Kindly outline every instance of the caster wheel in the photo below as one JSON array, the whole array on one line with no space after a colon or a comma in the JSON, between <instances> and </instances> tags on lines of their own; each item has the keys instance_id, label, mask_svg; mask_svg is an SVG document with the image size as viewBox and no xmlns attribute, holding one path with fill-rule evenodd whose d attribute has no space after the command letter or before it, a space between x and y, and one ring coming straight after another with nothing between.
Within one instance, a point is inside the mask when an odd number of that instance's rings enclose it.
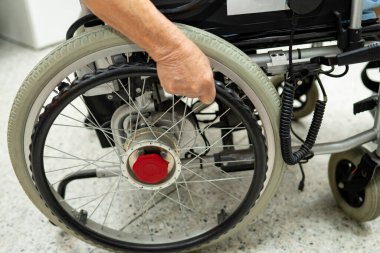
<instances>
[{"instance_id":1,"label":"caster wheel","mask_svg":"<svg viewBox=\"0 0 380 253\"><path fill-rule=\"evenodd\" d=\"M310 84L305 83L304 85L310 86L303 89L300 88L296 90L295 95L293 118L294 120L299 119L304 117L310 114L314 111L316 101L318 100L319 96L318 89L314 82ZM279 93L280 95L282 92L284 81L284 77L281 75L277 75L279 76L274 76L271 80L273 84Z\"/></svg>"},{"instance_id":2,"label":"caster wheel","mask_svg":"<svg viewBox=\"0 0 380 253\"><path fill-rule=\"evenodd\" d=\"M330 186L334 197L337 203L344 212L350 217L361 222L373 220L380 215L380 173L378 170L364 190L358 191L359 192L345 190L342 182L350 173L354 173L364 154L368 152L366 149L360 147L345 152L334 154L331 157L329 161L328 174Z\"/></svg>"}]
</instances>

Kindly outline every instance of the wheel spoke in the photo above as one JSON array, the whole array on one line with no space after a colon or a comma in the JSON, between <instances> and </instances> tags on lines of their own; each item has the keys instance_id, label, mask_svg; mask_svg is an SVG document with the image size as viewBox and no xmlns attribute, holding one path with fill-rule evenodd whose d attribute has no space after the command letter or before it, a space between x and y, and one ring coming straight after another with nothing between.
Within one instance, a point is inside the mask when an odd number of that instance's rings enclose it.
<instances>
[{"instance_id":1,"label":"wheel spoke","mask_svg":"<svg viewBox=\"0 0 380 253\"><path fill-rule=\"evenodd\" d=\"M177 204L186 209L190 211L194 212L196 211L191 208L183 204L176 200L161 192L158 192L159 194L163 196L167 199Z\"/></svg>"},{"instance_id":2,"label":"wheel spoke","mask_svg":"<svg viewBox=\"0 0 380 253\"><path fill-rule=\"evenodd\" d=\"M174 95L172 98L173 102L171 107L164 112L159 118L155 120L152 124L153 125L157 124L161 119L171 111L172 111L172 115L173 114L175 105L176 105L181 102L183 98L186 98L183 96L174 103ZM172 117L173 125L175 120Z\"/></svg>"},{"instance_id":3,"label":"wheel spoke","mask_svg":"<svg viewBox=\"0 0 380 253\"><path fill-rule=\"evenodd\" d=\"M240 202L242 200L237 197L226 191L214 183L215 182L210 181L204 177L190 169L185 166L183 166L184 169L195 175L199 177L209 184L226 194L235 200Z\"/></svg>"},{"instance_id":4,"label":"wheel spoke","mask_svg":"<svg viewBox=\"0 0 380 253\"><path fill-rule=\"evenodd\" d=\"M126 101L121 95L114 91L113 91L122 101L132 108L134 108L136 111L140 116L143 120L146 125L154 136L155 138L156 136L154 132L149 124L147 120L138 108L133 100L134 99L130 99L131 104ZM126 90L124 86L118 78L118 81L120 85L128 95L130 98L130 95ZM131 105L133 104L134 106Z\"/></svg>"},{"instance_id":5,"label":"wheel spoke","mask_svg":"<svg viewBox=\"0 0 380 253\"><path fill-rule=\"evenodd\" d=\"M89 214L88 218L89 220L92 216L98 209L105 199L107 195L111 193L112 192L111 190L116 184L116 186L118 185L121 178L121 176L120 174L116 181L115 182L115 183L110 186L108 191L104 194L102 198L98 204L94 209L90 215Z\"/></svg>"},{"instance_id":6,"label":"wheel spoke","mask_svg":"<svg viewBox=\"0 0 380 253\"><path fill-rule=\"evenodd\" d=\"M113 146L115 145L112 145L112 141L116 146L116 141L114 140L106 134L100 125L98 121L94 115L91 110L86 104L82 96L81 99L85 106L88 111L93 119L95 120L96 124L99 128L100 131L102 132L108 143L113 150L117 156L119 160L120 164L122 162L120 157L121 155L118 150L118 149Z\"/></svg>"},{"instance_id":7,"label":"wheel spoke","mask_svg":"<svg viewBox=\"0 0 380 253\"><path fill-rule=\"evenodd\" d=\"M189 164L193 161L198 158L202 155L208 151L219 142L222 140L228 135L232 132L233 132L234 128L228 132L219 139L216 141L205 150L201 152L202 153L196 155L196 156L191 159L193 160L191 160L185 164L185 166ZM236 127L237 127L243 123L239 123Z\"/></svg>"},{"instance_id":8,"label":"wheel spoke","mask_svg":"<svg viewBox=\"0 0 380 253\"><path fill-rule=\"evenodd\" d=\"M179 131L179 135L177 143L178 146L180 143L183 131L184 120L183 122L182 120L181 126ZM183 116L182 118L184 118L186 114L187 106L188 102L188 98L186 98L186 103L185 103L186 105L184 109ZM192 98L191 103L192 105L193 100ZM173 125L174 123L174 117L173 119ZM173 114L174 116L174 111Z\"/></svg>"},{"instance_id":9,"label":"wheel spoke","mask_svg":"<svg viewBox=\"0 0 380 253\"><path fill-rule=\"evenodd\" d=\"M248 179L245 177L233 177L231 178L214 179L197 180L185 181L180 181L176 182L179 184L183 184L200 183L211 182L215 182L230 181L235 180Z\"/></svg>"},{"instance_id":10,"label":"wheel spoke","mask_svg":"<svg viewBox=\"0 0 380 253\"><path fill-rule=\"evenodd\" d=\"M153 207L148 207L148 205L152 202L153 202L154 197L158 194L158 191L155 191L150 198L146 201L144 205L139 205L141 206L139 210L136 213L136 217L132 219L125 225L119 229L119 231L123 231L130 225L140 217L142 217L146 211ZM139 203L140 202L140 198L138 198ZM132 216L133 216L132 214L129 218Z\"/></svg>"},{"instance_id":11,"label":"wheel spoke","mask_svg":"<svg viewBox=\"0 0 380 253\"><path fill-rule=\"evenodd\" d=\"M96 164L95 163L102 159L110 154L112 154L114 152L113 150L107 153L95 160L89 163L78 170L74 172L68 174L66 177L68 177L72 176L90 166L93 165L97 167L102 170L109 171L111 173L117 175L115 176L119 176L119 175L109 170L104 169L106 168L101 167ZM61 179L53 183L50 184L52 185L56 185L56 184L61 182L65 179Z\"/></svg>"},{"instance_id":12,"label":"wheel spoke","mask_svg":"<svg viewBox=\"0 0 380 253\"><path fill-rule=\"evenodd\" d=\"M137 188L129 188L131 189L117 190L103 193L87 195L78 197L73 197L67 198L60 200L60 202L64 202L67 201L83 199L97 197L101 197L105 195L106 194L123 193L129 193L139 191L139 189ZM123 177L120 177L120 181L122 178Z\"/></svg>"},{"instance_id":13,"label":"wheel spoke","mask_svg":"<svg viewBox=\"0 0 380 253\"><path fill-rule=\"evenodd\" d=\"M200 129L199 135L200 135L204 134L206 130L207 130L218 120L225 115L230 111L230 108L228 109L220 115L207 125L201 130ZM189 141L181 146L182 147L180 148L185 147L192 141L190 139ZM239 128L235 126L233 129L237 129Z\"/></svg>"},{"instance_id":14,"label":"wheel spoke","mask_svg":"<svg viewBox=\"0 0 380 253\"><path fill-rule=\"evenodd\" d=\"M47 158L64 159L71 159L83 161L88 163L93 162L101 162L105 163L118 164L118 163L111 162L97 159L95 160L88 159L82 158L79 157L64 151L54 147L48 145L44 146L46 147L53 150L57 151L62 154L70 156L69 158L65 157L59 157L45 156L43 156Z\"/></svg>"}]
</instances>

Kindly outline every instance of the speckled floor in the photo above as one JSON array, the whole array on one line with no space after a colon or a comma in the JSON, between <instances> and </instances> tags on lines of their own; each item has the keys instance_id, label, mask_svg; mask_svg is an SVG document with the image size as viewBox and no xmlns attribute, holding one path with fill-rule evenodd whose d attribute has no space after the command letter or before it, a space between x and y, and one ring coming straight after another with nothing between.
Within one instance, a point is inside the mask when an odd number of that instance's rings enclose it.
<instances>
[{"instance_id":1,"label":"speckled floor","mask_svg":"<svg viewBox=\"0 0 380 253\"><path fill-rule=\"evenodd\" d=\"M380 252L380 219L371 222L360 224L346 217L342 211L337 207L328 186L327 171L328 155L316 157L305 166L306 178L305 192L298 192L297 187L301 176L298 167L289 167L277 193L265 211L258 217L254 223L232 238L212 248L203 250L202 253L215 252ZM35 51L15 45L0 39L0 176L0 252L93 252L99 253L104 251L92 247L74 238L51 225L46 218L39 213L23 192L14 174L9 160L6 142L7 120L14 96L23 79L31 69L50 49ZM352 104L366 97L371 93L360 83L359 74L363 65L352 66L351 70L347 76L336 80L323 78L329 98L325 120L318 141L329 141L338 140L372 127L372 120L369 113L363 113L356 116L352 115ZM296 131L301 132L306 129L310 118L308 117L296 123Z\"/></svg>"}]
</instances>

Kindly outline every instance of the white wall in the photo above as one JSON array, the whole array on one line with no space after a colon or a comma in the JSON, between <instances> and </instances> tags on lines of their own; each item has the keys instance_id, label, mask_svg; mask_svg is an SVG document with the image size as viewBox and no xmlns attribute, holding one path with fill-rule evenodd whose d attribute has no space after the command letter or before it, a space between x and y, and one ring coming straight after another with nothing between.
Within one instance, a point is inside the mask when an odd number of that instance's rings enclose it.
<instances>
[{"instance_id":1,"label":"white wall","mask_svg":"<svg viewBox=\"0 0 380 253\"><path fill-rule=\"evenodd\" d=\"M80 9L79 0L0 0L0 35L34 48L41 48L65 40L65 34L70 25L79 17Z\"/></svg>"}]
</instances>

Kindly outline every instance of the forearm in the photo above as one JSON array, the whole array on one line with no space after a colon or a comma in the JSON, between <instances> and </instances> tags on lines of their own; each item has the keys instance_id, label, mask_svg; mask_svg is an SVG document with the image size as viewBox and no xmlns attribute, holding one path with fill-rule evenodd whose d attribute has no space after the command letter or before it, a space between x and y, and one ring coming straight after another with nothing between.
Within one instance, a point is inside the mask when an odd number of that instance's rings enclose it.
<instances>
[{"instance_id":1,"label":"forearm","mask_svg":"<svg viewBox=\"0 0 380 253\"><path fill-rule=\"evenodd\" d=\"M149 53L154 60L158 61L164 58L181 45L187 39L178 28L157 10L150 0L84 0L85 4L90 8L92 12L105 22L119 31L129 38Z\"/></svg>"}]
</instances>

